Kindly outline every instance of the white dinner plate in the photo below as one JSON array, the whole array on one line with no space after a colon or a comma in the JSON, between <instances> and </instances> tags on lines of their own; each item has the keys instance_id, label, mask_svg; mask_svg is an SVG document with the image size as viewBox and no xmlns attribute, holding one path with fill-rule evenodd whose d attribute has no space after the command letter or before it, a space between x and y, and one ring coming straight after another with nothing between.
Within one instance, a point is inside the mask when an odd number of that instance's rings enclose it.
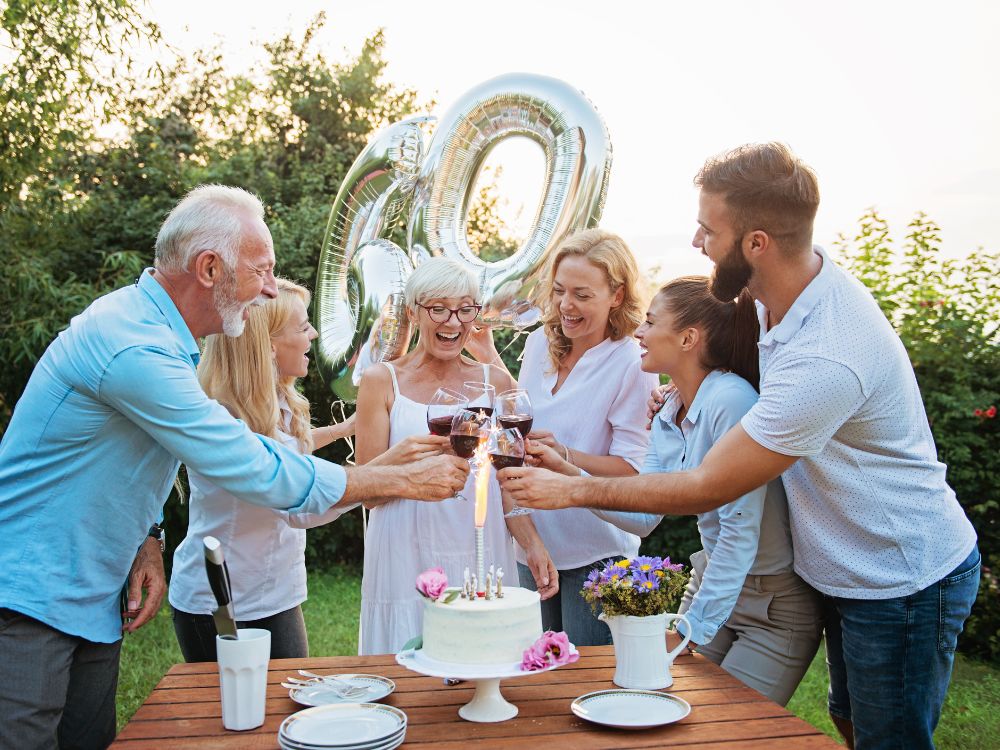
<instances>
[{"instance_id":1,"label":"white dinner plate","mask_svg":"<svg viewBox=\"0 0 1000 750\"><path fill-rule=\"evenodd\" d=\"M684 718L690 713L691 707L687 702L676 696L655 691L615 689L589 693L578 698L571 703L571 711L579 717L592 722L612 727L632 729L646 728L668 724Z\"/></svg>"},{"instance_id":2,"label":"white dinner plate","mask_svg":"<svg viewBox=\"0 0 1000 750\"><path fill-rule=\"evenodd\" d=\"M279 728L279 735L294 745L354 749L379 747L406 728L407 722L406 714L397 708L377 703L352 703L327 705L304 709L286 718Z\"/></svg>"},{"instance_id":3,"label":"white dinner plate","mask_svg":"<svg viewBox=\"0 0 1000 750\"><path fill-rule=\"evenodd\" d=\"M311 707L333 704L348 703L375 702L391 694L395 689L395 683L387 678L377 675L351 673L333 675L341 680L357 687L365 688L367 692L349 697L343 697L337 694L336 689L326 685L320 680L311 679L309 685L290 689L289 694L291 699L303 705Z\"/></svg>"},{"instance_id":4,"label":"white dinner plate","mask_svg":"<svg viewBox=\"0 0 1000 750\"><path fill-rule=\"evenodd\" d=\"M278 740L281 750L392 750L402 744L405 738L405 728L384 740L379 740L374 743L344 746L340 745L332 746L328 745L304 744L298 743L291 740L279 733Z\"/></svg>"},{"instance_id":5,"label":"white dinner plate","mask_svg":"<svg viewBox=\"0 0 1000 750\"><path fill-rule=\"evenodd\" d=\"M349 746L349 748L342 748L342 746L312 745L304 745L292 742L279 734L278 739L279 747L283 750L393 750L401 745L405 739L405 731L397 736L392 737L384 742L377 745L355 746Z\"/></svg>"}]
</instances>

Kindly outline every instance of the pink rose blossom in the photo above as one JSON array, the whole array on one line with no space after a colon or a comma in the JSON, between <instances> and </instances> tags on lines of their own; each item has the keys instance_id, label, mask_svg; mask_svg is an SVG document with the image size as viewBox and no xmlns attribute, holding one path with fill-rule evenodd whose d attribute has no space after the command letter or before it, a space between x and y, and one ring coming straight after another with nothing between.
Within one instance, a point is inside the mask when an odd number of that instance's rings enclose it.
<instances>
[{"instance_id":1,"label":"pink rose blossom","mask_svg":"<svg viewBox=\"0 0 1000 750\"><path fill-rule=\"evenodd\" d=\"M435 601L446 590L448 583L446 575L444 571L441 567L435 567L421 573L416 580L416 589L423 595Z\"/></svg>"},{"instance_id":2,"label":"pink rose blossom","mask_svg":"<svg viewBox=\"0 0 1000 750\"><path fill-rule=\"evenodd\" d=\"M577 661L580 655L573 650L565 632L546 631L531 647L524 652L521 665L522 671L533 671L554 666L559 666Z\"/></svg>"},{"instance_id":3,"label":"pink rose blossom","mask_svg":"<svg viewBox=\"0 0 1000 750\"><path fill-rule=\"evenodd\" d=\"M537 642L524 651L520 668L523 671L534 671L544 669L549 666L547 656L544 649L539 649L539 642Z\"/></svg>"}]
</instances>

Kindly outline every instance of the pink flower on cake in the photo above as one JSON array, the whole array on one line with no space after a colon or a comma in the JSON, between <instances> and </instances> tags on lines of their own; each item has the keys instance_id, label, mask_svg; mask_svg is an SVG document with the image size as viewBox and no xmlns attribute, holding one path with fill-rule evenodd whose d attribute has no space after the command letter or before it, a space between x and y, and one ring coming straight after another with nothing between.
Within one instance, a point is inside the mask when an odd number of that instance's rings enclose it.
<instances>
[{"instance_id":1,"label":"pink flower on cake","mask_svg":"<svg viewBox=\"0 0 1000 750\"><path fill-rule=\"evenodd\" d=\"M546 631L535 643L524 652L521 665L522 671L534 671L547 668L551 666L559 666L577 661L580 656L572 647L565 632Z\"/></svg>"},{"instance_id":2,"label":"pink flower on cake","mask_svg":"<svg viewBox=\"0 0 1000 750\"><path fill-rule=\"evenodd\" d=\"M444 570L440 567L436 567L425 571L419 575L416 580L416 588L420 594L433 600L438 599L446 589L448 584L447 578Z\"/></svg>"}]
</instances>

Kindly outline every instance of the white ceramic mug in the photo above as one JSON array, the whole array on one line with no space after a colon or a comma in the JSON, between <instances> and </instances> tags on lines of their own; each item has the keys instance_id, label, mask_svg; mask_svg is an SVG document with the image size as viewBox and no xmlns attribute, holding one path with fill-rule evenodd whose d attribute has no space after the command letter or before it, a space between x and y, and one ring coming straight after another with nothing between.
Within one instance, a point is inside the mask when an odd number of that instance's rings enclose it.
<instances>
[{"instance_id":1,"label":"white ceramic mug","mask_svg":"<svg viewBox=\"0 0 1000 750\"><path fill-rule=\"evenodd\" d=\"M247 730L261 726L264 721L268 663L270 655L271 634L268 630L248 628L238 630L238 639L228 639L216 636L217 657L219 669L223 725L227 730Z\"/></svg>"}]
</instances>

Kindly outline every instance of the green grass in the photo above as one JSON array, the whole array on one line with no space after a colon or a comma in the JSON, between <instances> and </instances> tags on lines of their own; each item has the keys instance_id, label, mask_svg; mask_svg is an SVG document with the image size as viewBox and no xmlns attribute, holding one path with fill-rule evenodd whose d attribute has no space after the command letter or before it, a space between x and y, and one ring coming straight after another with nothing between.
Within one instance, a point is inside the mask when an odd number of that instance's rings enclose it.
<instances>
[{"instance_id":1,"label":"green grass","mask_svg":"<svg viewBox=\"0 0 1000 750\"><path fill-rule=\"evenodd\" d=\"M991 750L997 746L996 738L1000 736L1000 669L959 657L935 739L939 750ZM357 652L357 626L360 607L360 576L344 567L329 571L309 574L309 600L303 605L309 636L311 653L318 655L349 655ZM123 648L117 707L119 730L138 708L170 666L182 660L170 619L169 607L165 606L153 621L137 633L127 637ZM826 712L827 676L822 648L789 704L791 711L833 737L840 740Z\"/></svg>"}]
</instances>

